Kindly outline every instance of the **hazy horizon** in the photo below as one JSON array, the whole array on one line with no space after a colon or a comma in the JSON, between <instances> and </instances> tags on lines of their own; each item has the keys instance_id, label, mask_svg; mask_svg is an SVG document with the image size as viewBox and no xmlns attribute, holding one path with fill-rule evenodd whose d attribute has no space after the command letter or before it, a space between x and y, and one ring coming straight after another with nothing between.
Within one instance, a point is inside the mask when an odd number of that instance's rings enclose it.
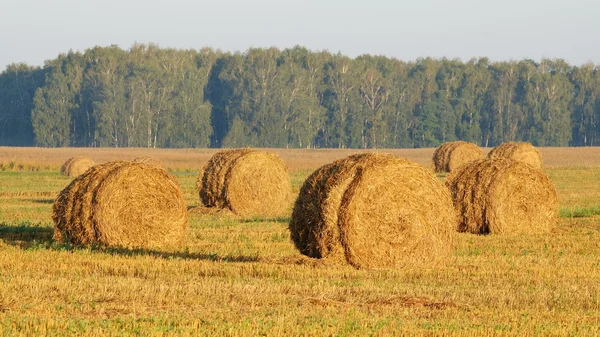
<instances>
[{"instance_id":1,"label":"hazy horizon","mask_svg":"<svg viewBox=\"0 0 600 337\"><path fill-rule=\"evenodd\" d=\"M233 52L243 52L252 47L264 48L275 47L283 49L299 45L314 51L324 50L353 57L363 54L380 55L407 61L428 57L468 60L472 58L486 57L493 61L531 59L538 61L544 58L563 59L570 64L600 63L600 21L595 19L600 10L600 3L589 0L560 1L556 0L508 0L501 3L472 0L426 0L408 3L384 0L374 0L368 3L355 1L289 1L259 0L251 3L235 0L208 3L183 0L174 0L165 5L155 1L122 1L108 0L101 3L81 3L75 0L58 0L51 3L35 0L5 0L0 6L0 72L9 64L22 62L40 67L44 62L70 50L80 51L97 46L117 45L127 50L135 43L154 43L164 48L199 49L204 47Z\"/></svg>"}]
</instances>

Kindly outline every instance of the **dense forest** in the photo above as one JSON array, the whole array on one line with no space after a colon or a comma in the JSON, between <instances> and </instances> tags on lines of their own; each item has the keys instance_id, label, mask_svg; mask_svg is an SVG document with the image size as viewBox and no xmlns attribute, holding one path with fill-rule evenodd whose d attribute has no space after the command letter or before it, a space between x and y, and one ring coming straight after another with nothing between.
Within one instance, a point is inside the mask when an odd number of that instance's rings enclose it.
<instances>
[{"instance_id":1,"label":"dense forest","mask_svg":"<svg viewBox=\"0 0 600 337\"><path fill-rule=\"evenodd\" d=\"M381 148L434 147L443 142L459 139L474 142L482 146L493 146L506 141L528 141L538 146L599 146L600 92L600 74L597 65L572 66L559 59L544 59L538 63L531 60L490 62L486 57L467 61L425 58L410 62L379 56L363 55L353 59L339 54L310 51L302 47L287 49L250 49L243 53L228 53L210 49L192 50L167 49L152 45L135 44L127 51L115 46L90 48L84 52L70 52L47 61L43 67L34 67L24 64L12 64L0 73L0 145L56 147L306 147Z\"/></svg>"}]
</instances>

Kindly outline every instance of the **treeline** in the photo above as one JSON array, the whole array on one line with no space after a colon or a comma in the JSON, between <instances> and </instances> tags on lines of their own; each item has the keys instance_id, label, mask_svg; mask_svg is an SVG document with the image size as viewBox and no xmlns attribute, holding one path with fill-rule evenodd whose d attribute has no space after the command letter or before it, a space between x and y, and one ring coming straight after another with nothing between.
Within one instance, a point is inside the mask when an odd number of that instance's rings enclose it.
<instances>
[{"instance_id":1,"label":"treeline","mask_svg":"<svg viewBox=\"0 0 600 337\"><path fill-rule=\"evenodd\" d=\"M163 49L153 45L136 44L126 51L115 46L90 48L83 53L70 52L48 61L43 68L19 64L11 64L0 75L0 145L59 147L327 147L368 148L431 147L457 139L474 142L482 146L492 146L507 141L528 141L538 146L599 146L600 76L597 65L572 66L561 60L490 62L486 57L467 61L427 58L409 62L378 56L365 55L352 59L339 54L310 51L301 47L289 49L251 49L243 53L226 53L210 49L194 50Z\"/></svg>"}]
</instances>

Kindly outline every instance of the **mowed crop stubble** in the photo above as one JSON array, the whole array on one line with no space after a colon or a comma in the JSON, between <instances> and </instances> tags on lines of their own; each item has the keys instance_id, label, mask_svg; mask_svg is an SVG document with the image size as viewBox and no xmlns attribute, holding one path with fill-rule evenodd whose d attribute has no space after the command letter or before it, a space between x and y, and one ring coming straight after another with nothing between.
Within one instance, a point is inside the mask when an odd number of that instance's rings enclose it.
<instances>
[{"instance_id":1,"label":"mowed crop stubble","mask_svg":"<svg viewBox=\"0 0 600 337\"><path fill-rule=\"evenodd\" d=\"M198 335L218 336L359 335L549 335L594 336L600 331L600 148L539 148L544 164L544 171L556 188L560 217L550 232L491 235L456 233L454 246L445 264L425 267L358 269L349 264L303 256L293 245L288 227L294 200L290 200L286 217L245 217L232 214L205 214L191 211L201 205L196 185L199 171L217 151L213 150L77 149L28 149L0 148L0 305L0 331L2 335ZM60 167L69 157L85 156L99 163L148 156L157 157L174 177L190 210L186 242L179 245L145 249L59 243L53 240L52 206L56 197L74 178L60 175ZM293 194L297 196L304 181L317 168L360 151L350 150L270 150L278 155L289 168ZM376 151L410 159L433 171L431 160L434 149ZM438 178L443 184L446 174L439 174Z\"/></svg>"}]
</instances>

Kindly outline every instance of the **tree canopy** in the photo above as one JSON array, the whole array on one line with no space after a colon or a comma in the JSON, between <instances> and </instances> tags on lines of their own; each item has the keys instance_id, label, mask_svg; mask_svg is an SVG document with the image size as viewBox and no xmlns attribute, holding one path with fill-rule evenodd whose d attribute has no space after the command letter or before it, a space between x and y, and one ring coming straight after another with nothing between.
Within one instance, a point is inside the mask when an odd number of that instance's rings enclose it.
<instances>
[{"instance_id":1,"label":"tree canopy","mask_svg":"<svg viewBox=\"0 0 600 337\"><path fill-rule=\"evenodd\" d=\"M600 94L600 77L598 65L573 66L559 59L528 60L491 62L485 57L467 61L426 58L408 62L382 56L362 55L353 59L337 53L315 52L299 46L285 50L253 48L241 53L226 53L210 49L188 50L161 48L155 45L135 44L126 51L116 46L90 48L84 52L69 52L47 61L43 67L34 67L24 64L12 64L0 73L0 145L59 147L286 147L379 148L434 147L443 142L460 139L484 146L494 146L505 141L527 141L539 146L599 146Z\"/></svg>"}]
</instances>

